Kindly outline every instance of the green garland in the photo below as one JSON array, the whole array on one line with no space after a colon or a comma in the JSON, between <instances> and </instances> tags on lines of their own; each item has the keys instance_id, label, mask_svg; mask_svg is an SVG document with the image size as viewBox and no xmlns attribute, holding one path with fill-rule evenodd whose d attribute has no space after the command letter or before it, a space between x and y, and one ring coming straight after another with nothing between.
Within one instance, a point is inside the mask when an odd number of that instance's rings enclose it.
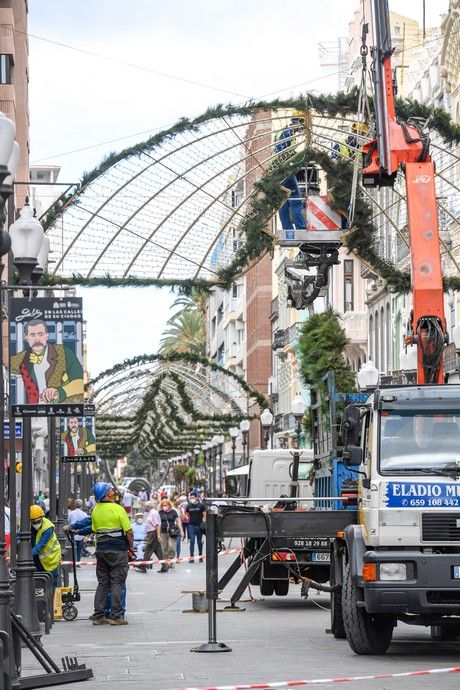
<instances>
[{"instance_id":1,"label":"green garland","mask_svg":"<svg viewBox=\"0 0 460 690\"><path fill-rule=\"evenodd\" d=\"M101 415L96 418L96 429L98 452L102 457L111 458L115 455L125 454L136 445L143 456L161 457L165 454L170 456L189 449L214 433L226 433L231 426L239 423L246 415L239 411L232 414L202 414L197 410L181 376L176 371L161 371L150 384L136 413L127 417L116 415ZM155 362L184 362L203 365L214 371L218 371L235 380L249 396L255 398L261 408L268 406L268 402L264 396L247 384L243 378L202 356L189 353L174 353L167 356L158 354L141 356L127 360L102 373L87 384L87 388L94 387L99 382L125 371L127 375L120 380L135 379L137 372L132 371L133 367ZM173 397L164 391L163 384L166 379L172 380L181 404L177 405ZM168 419L168 428L162 428L158 426L158 419ZM108 381L101 386L97 392L109 389L112 382ZM224 392L218 391L230 403L232 398Z\"/></svg>"},{"instance_id":2,"label":"green garland","mask_svg":"<svg viewBox=\"0 0 460 690\"><path fill-rule=\"evenodd\" d=\"M107 286L176 286L188 295L195 285L207 290L216 284L226 288L243 272L250 262L258 259L272 247L272 239L265 231L268 222L284 201L285 197L279 185L287 171L294 172L303 166L292 163L277 166L266 173L255 185L259 193L251 202L248 213L239 228L245 237L245 244L236 254L230 266L221 269L217 281L144 279L133 276L117 279L108 275L97 278L86 278L77 274L69 278L45 275L42 279L42 284L55 285ZM88 185L112 166L130 156L147 152L184 132L195 131L204 123L217 118L236 116L250 116L256 111L275 111L279 109L312 109L319 114L332 117L356 114L358 105L358 93L355 89L348 93L340 92L332 96L318 95L268 101L251 101L241 106L219 104L194 119L182 118L170 128L156 134L145 141L118 152L109 154L100 165L84 175L77 190L58 200L48 213L44 221L45 228L49 228L70 204L79 202L79 197ZM378 256L374 244L375 229L372 223L372 211L368 203L358 197L356 201L354 227L345 240L345 244L386 280L392 290L404 292L410 291L410 274L399 270ZM308 149L308 158L320 164L326 172L331 193L331 206L336 210L345 210L348 206L351 190L351 164L346 161L332 161L326 153L313 149ZM460 125L453 123L450 114L439 108L430 108L414 101L397 99L396 108L398 117L405 121L415 116L427 120L430 127L437 130L446 144L458 144L460 140ZM460 290L460 278L450 277L444 280L445 289Z\"/></svg>"}]
</instances>

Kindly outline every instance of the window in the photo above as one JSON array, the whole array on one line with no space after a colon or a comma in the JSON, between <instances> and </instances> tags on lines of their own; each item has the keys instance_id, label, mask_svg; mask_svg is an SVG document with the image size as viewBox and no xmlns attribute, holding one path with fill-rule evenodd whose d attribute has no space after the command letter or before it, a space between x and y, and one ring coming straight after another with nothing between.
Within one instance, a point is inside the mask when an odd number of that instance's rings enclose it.
<instances>
[{"instance_id":1,"label":"window","mask_svg":"<svg viewBox=\"0 0 460 690\"><path fill-rule=\"evenodd\" d=\"M217 312L217 324L218 324L222 321L224 310L223 305L223 301L219 306Z\"/></svg>"},{"instance_id":2,"label":"window","mask_svg":"<svg viewBox=\"0 0 460 690\"><path fill-rule=\"evenodd\" d=\"M354 309L354 297L353 282L354 260L344 260L344 312L353 311Z\"/></svg>"},{"instance_id":3,"label":"window","mask_svg":"<svg viewBox=\"0 0 460 690\"><path fill-rule=\"evenodd\" d=\"M238 299L238 285L234 283L232 285L232 298L236 299L237 297Z\"/></svg>"},{"instance_id":4,"label":"window","mask_svg":"<svg viewBox=\"0 0 460 690\"><path fill-rule=\"evenodd\" d=\"M11 84L11 69L12 59L11 61L12 56L9 54L0 54L0 84Z\"/></svg>"}]
</instances>

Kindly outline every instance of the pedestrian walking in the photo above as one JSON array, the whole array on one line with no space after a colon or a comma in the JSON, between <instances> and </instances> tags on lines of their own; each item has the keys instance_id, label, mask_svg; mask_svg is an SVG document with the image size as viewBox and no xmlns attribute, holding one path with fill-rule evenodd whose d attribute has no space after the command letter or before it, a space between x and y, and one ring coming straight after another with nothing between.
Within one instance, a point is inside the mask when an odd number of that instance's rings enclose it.
<instances>
[{"instance_id":1,"label":"pedestrian walking","mask_svg":"<svg viewBox=\"0 0 460 690\"><path fill-rule=\"evenodd\" d=\"M97 502L91 514L92 528L96 536L96 574L98 582L94 600L93 625L99 625L109 623L113 625L123 625L128 623L123 614L122 595L128 572L128 551L134 558L133 543L133 532L129 518L124 508L115 502L115 491L111 484L103 482L97 482L94 487L94 495ZM104 612L107 594L111 589L111 616L109 621L105 616Z\"/></svg>"},{"instance_id":2,"label":"pedestrian walking","mask_svg":"<svg viewBox=\"0 0 460 690\"><path fill-rule=\"evenodd\" d=\"M186 539L189 539L189 530L188 530L190 518L188 513L186 511L188 504L188 498L184 495L179 498L179 512L181 520L183 531Z\"/></svg>"},{"instance_id":3,"label":"pedestrian walking","mask_svg":"<svg viewBox=\"0 0 460 690\"><path fill-rule=\"evenodd\" d=\"M154 552L159 560L163 560L163 553L161 545L161 518L152 501L148 501L145 505L145 509L149 511L145 521L146 539L146 546L144 554L144 560L150 560ZM163 564L158 572L167 572L168 568ZM139 566L141 571L146 572L148 566ZM150 564L149 569L153 568Z\"/></svg>"},{"instance_id":4,"label":"pedestrian walking","mask_svg":"<svg viewBox=\"0 0 460 690\"><path fill-rule=\"evenodd\" d=\"M203 544L204 524L206 516L206 507L195 494L191 494L186 510L190 520L189 524L190 544L190 557L193 558L195 550L195 539L198 547L198 554L201 558L203 550Z\"/></svg>"},{"instance_id":5,"label":"pedestrian walking","mask_svg":"<svg viewBox=\"0 0 460 690\"><path fill-rule=\"evenodd\" d=\"M141 506L141 510L145 512L145 505L148 500L149 497L147 492L145 489L141 489L138 493L138 499L140 500Z\"/></svg>"},{"instance_id":6,"label":"pedestrian walking","mask_svg":"<svg viewBox=\"0 0 460 690\"><path fill-rule=\"evenodd\" d=\"M138 512L134 515L133 532L133 540L134 550L136 554L136 560L143 560L144 552L146 544L146 530L143 512Z\"/></svg>"},{"instance_id":7,"label":"pedestrian walking","mask_svg":"<svg viewBox=\"0 0 460 690\"><path fill-rule=\"evenodd\" d=\"M174 558L176 550L177 538L179 534L183 538L182 526L178 512L174 509L173 504L170 499L161 499L159 514L161 519L161 543L164 559L169 560ZM166 569L171 569L174 564L165 564Z\"/></svg>"},{"instance_id":8,"label":"pedestrian walking","mask_svg":"<svg viewBox=\"0 0 460 690\"><path fill-rule=\"evenodd\" d=\"M75 523L87 517L87 515L82 508L83 502L80 498L75 501L75 509L68 511L68 525L72 527ZM74 538L76 550L76 562L79 563L81 559L82 549L83 545L84 537L81 535L76 534Z\"/></svg>"},{"instance_id":9,"label":"pedestrian walking","mask_svg":"<svg viewBox=\"0 0 460 690\"><path fill-rule=\"evenodd\" d=\"M42 508L35 504L30 507L31 535L32 554L37 570L51 573L53 590L57 587L59 575L59 566L61 559L61 548L56 535L55 525L46 517Z\"/></svg>"},{"instance_id":10,"label":"pedestrian walking","mask_svg":"<svg viewBox=\"0 0 460 690\"><path fill-rule=\"evenodd\" d=\"M133 494L127 490L126 490L123 495L122 497L121 504L124 508L127 514L131 516L133 502L134 498Z\"/></svg>"}]
</instances>

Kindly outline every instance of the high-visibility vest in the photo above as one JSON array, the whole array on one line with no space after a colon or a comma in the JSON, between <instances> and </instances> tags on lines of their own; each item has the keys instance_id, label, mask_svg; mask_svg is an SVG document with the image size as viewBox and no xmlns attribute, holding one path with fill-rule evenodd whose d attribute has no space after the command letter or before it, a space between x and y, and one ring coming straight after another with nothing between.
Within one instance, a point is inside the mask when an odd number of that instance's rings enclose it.
<instances>
[{"instance_id":1,"label":"high-visibility vest","mask_svg":"<svg viewBox=\"0 0 460 690\"><path fill-rule=\"evenodd\" d=\"M47 518L43 518L42 523L36 535L36 543L38 543L42 535L47 529L52 528L53 530L51 537L38 555L41 564L45 571L49 572L53 571L58 567L61 560L61 548L56 535L54 524Z\"/></svg>"},{"instance_id":2,"label":"high-visibility vest","mask_svg":"<svg viewBox=\"0 0 460 690\"><path fill-rule=\"evenodd\" d=\"M289 147L296 147L296 138L294 135L294 130L290 128L286 128L282 130L277 132L276 132L274 140L275 144L275 151L277 142L281 141L285 141L285 145L282 150L286 149ZM290 132L293 133L287 136L289 137L284 137L281 139L282 135L286 132ZM282 153L279 150L278 153Z\"/></svg>"}]
</instances>

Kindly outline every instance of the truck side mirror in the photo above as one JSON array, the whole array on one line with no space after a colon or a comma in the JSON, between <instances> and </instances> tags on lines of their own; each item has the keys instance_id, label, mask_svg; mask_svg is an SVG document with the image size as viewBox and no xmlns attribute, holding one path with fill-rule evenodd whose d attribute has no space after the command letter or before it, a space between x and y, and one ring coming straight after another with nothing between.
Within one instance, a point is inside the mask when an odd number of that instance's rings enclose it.
<instances>
[{"instance_id":1,"label":"truck side mirror","mask_svg":"<svg viewBox=\"0 0 460 690\"><path fill-rule=\"evenodd\" d=\"M361 408L354 406L350 406L345 409L343 414L340 434L343 446L347 447L349 445L354 446L358 446L361 430Z\"/></svg>"},{"instance_id":2,"label":"truck side mirror","mask_svg":"<svg viewBox=\"0 0 460 690\"><path fill-rule=\"evenodd\" d=\"M342 459L343 463L346 467L353 466L358 466L362 463L363 457L363 451L360 446L348 445L344 450L342 455Z\"/></svg>"}]
</instances>

